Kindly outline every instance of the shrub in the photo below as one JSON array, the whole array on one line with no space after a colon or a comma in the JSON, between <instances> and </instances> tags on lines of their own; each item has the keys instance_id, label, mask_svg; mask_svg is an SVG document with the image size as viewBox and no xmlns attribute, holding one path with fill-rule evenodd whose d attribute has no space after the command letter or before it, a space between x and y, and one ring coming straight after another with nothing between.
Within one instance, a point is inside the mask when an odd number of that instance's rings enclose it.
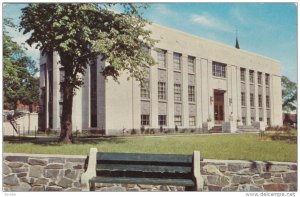
<instances>
[{"instance_id":1,"label":"shrub","mask_svg":"<svg viewBox=\"0 0 300 197\"><path fill-rule=\"evenodd\" d=\"M178 132L178 127L179 126L175 125L175 132Z\"/></svg>"},{"instance_id":2,"label":"shrub","mask_svg":"<svg viewBox=\"0 0 300 197\"><path fill-rule=\"evenodd\" d=\"M160 126L160 133L163 133L163 129L164 130L162 126Z\"/></svg>"},{"instance_id":3,"label":"shrub","mask_svg":"<svg viewBox=\"0 0 300 197\"><path fill-rule=\"evenodd\" d=\"M134 129L131 130L131 135L133 135L137 134L136 130Z\"/></svg>"},{"instance_id":4,"label":"shrub","mask_svg":"<svg viewBox=\"0 0 300 197\"><path fill-rule=\"evenodd\" d=\"M144 134L145 130L145 127L143 126L141 126L141 134Z\"/></svg>"}]
</instances>

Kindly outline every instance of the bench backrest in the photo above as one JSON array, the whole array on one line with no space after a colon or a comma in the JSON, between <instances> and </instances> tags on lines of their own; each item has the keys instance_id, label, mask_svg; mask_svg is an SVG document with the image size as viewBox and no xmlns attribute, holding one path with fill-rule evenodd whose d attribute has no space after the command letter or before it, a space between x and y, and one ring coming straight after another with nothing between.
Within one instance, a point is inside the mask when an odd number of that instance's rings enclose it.
<instances>
[{"instance_id":1,"label":"bench backrest","mask_svg":"<svg viewBox=\"0 0 300 197\"><path fill-rule=\"evenodd\" d=\"M193 156L191 155L150 154L123 153L106 153L98 152L97 157L96 172L97 176L112 177L125 177L148 178L187 178L191 179L193 176Z\"/></svg>"}]
</instances>

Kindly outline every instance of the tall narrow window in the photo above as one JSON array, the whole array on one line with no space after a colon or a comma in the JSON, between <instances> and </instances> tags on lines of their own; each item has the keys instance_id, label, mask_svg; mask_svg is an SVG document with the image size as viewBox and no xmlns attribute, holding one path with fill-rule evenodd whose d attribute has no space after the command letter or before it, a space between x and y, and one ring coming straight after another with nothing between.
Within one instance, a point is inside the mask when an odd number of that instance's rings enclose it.
<instances>
[{"instance_id":1,"label":"tall narrow window","mask_svg":"<svg viewBox=\"0 0 300 197\"><path fill-rule=\"evenodd\" d=\"M166 83L164 82L158 82L158 99L161 100L166 100Z\"/></svg>"},{"instance_id":2,"label":"tall narrow window","mask_svg":"<svg viewBox=\"0 0 300 197\"><path fill-rule=\"evenodd\" d=\"M250 93L250 105L251 107L255 107L255 103L254 100L255 102L254 98L254 94L252 93Z\"/></svg>"},{"instance_id":3,"label":"tall narrow window","mask_svg":"<svg viewBox=\"0 0 300 197\"><path fill-rule=\"evenodd\" d=\"M194 73L195 71L195 57L189 56L188 57L188 72L190 73Z\"/></svg>"},{"instance_id":4,"label":"tall narrow window","mask_svg":"<svg viewBox=\"0 0 300 197\"><path fill-rule=\"evenodd\" d=\"M265 85L268 86L269 86L270 83L270 79L269 74L265 74Z\"/></svg>"},{"instance_id":5,"label":"tall narrow window","mask_svg":"<svg viewBox=\"0 0 300 197\"><path fill-rule=\"evenodd\" d=\"M250 83L254 83L254 72L255 71L251 70L249 72L249 79Z\"/></svg>"},{"instance_id":6,"label":"tall narrow window","mask_svg":"<svg viewBox=\"0 0 300 197\"><path fill-rule=\"evenodd\" d=\"M158 120L159 126L166 126L167 125L166 122L166 118L167 120L166 115L158 115Z\"/></svg>"},{"instance_id":7,"label":"tall narrow window","mask_svg":"<svg viewBox=\"0 0 300 197\"><path fill-rule=\"evenodd\" d=\"M188 86L188 101L191 102L195 102L195 86Z\"/></svg>"},{"instance_id":8,"label":"tall narrow window","mask_svg":"<svg viewBox=\"0 0 300 197\"><path fill-rule=\"evenodd\" d=\"M150 124L150 115L146 115L142 114L141 117L141 125L145 126L149 126Z\"/></svg>"},{"instance_id":9,"label":"tall narrow window","mask_svg":"<svg viewBox=\"0 0 300 197\"><path fill-rule=\"evenodd\" d=\"M266 107L269 108L270 108L270 97L268 96L266 96Z\"/></svg>"},{"instance_id":10,"label":"tall narrow window","mask_svg":"<svg viewBox=\"0 0 300 197\"><path fill-rule=\"evenodd\" d=\"M241 104L242 106L246 106L246 103L245 92L241 92Z\"/></svg>"},{"instance_id":11,"label":"tall narrow window","mask_svg":"<svg viewBox=\"0 0 300 197\"><path fill-rule=\"evenodd\" d=\"M226 64L224 64L217 62L213 62L212 67L212 72L214 76L221 77L225 78L226 76Z\"/></svg>"},{"instance_id":12,"label":"tall narrow window","mask_svg":"<svg viewBox=\"0 0 300 197\"><path fill-rule=\"evenodd\" d=\"M90 127L94 127L93 128L97 127L97 64L94 60L90 66L90 111L91 109L90 114L91 118L90 121Z\"/></svg>"},{"instance_id":13,"label":"tall narrow window","mask_svg":"<svg viewBox=\"0 0 300 197\"><path fill-rule=\"evenodd\" d=\"M157 59L159 66L160 67L165 68L166 66L166 51L161 49L157 49Z\"/></svg>"},{"instance_id":14,"label":"tall narrow window","mask_svg":"<svg viewBox=\"0 0 300 197\"><path fill-rule=\"evenodd\" d=\"M150 92L149 81L144 81L141 85L141 98L144 99L150 99Z\"/></svg>"},{"instance_id":15,"label":"tall narrow window","mask_svg":"<svg viewBox=\"0 0 300 197\"><path fill-rule=\"evenodd\" d=\"M181 101L181 84L174 84L174 101Z\"/></svg>"},{"instance_id":16,"label":"tall narrow window","mask_svg":"<svg viewBox=\"0 0 300 197\"><path fill-rule=\"evenodd\" d=\"M189 116L189 126L196 126L196 120L195 116Z\"/></svg>"},{"instance_id":17,"label":"tall narrow window","mask_svg":"<svg viewBox=\"0 0 300 197\"><path fill-rule=\"evenodd\" d=\"M240 78L241 82L245 82L245 72L246 72L244 68L241 68L240 71Z\"/></svg>"},{"instance_id":18,"label":"tall narrow window","mask_svg":"<svg viewBox=\"0 0 300 197\"><path fill-rule=\"evenodd\" d=\"M261 109L262 107L262 102L263 104L262 99L262 95L258 95L258 104Z\"/></svg>"},{"instance_id":19,"label":"tall narrow window","mask_svg":"<svg viewBox=\"0 0 300 197\"><path fill-rule=\"evenodd\" d=\"M174 52L173 55L173 60L174 70L181 70L181 54L177 53Z\"/></svg>"},{"instance_id":20,"label":"tall narrow window","mask_svg":"<svg viewBox=\"0 0 300 197\"><path fill-rule=\"evenodd\" d=\"M175 116L174 118L174 122L176 126L182 126L182 120L181 116Z\"/></svg>"},{"instance_id":21,"label":"tall narrow window","mask_svg":"<svg viewBox=\"0 0 300 197\"><path fill-rule=\"evenodd\" d=\"M260 72L258 72L257 75L258 84L261 85L262 85L262 73Z\"/></svg>"}]
</instances>

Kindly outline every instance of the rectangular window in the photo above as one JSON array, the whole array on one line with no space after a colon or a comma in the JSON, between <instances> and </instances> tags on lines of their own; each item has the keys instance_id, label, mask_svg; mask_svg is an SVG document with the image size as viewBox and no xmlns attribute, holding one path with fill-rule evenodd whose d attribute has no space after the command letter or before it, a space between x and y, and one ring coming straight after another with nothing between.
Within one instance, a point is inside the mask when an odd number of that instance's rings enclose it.
<instances>
[{"instance_id":1,"label":"rectangular window","mask_svg":"<svg viewBox=\"0 0 300 197\"><path fill-rule=\"evenodd\" d=\"M217 62L213 62L212 67L213 76L221 77L225 78L226 76L226 64L219 63Z\"/></svg>"},{"instance_id":2,"label":"rectangular window","mask_svg":"<svg viewBox=\"0 0 300 197\"><path fill-rule=\"evenodd\" d=\"M241 92L241 104L242 106L246 106L246 103L245 92Z\"/></svg>"},{"instance_id":3,"label":"rectangular window","mask_svg":"<svg viewBox=\"0 0 300 197\"><path fill-rule=\"evenodd\" d=\"M174 84L174 101L181 101L181 84Z\"/></svg>"},{"instance_id":4,"label":"rectangular window","mask_svg":"<svg viewBox=\"0 0 300 197\"><path fill-rule=\"evenodd\" d=\"M177 53L174 52L173 55L173 60L174 70L181 70L181 54Z\"/></svg>"},{"instance_id":5,"label":"rectangular window","mask_svg":"<svg viewBox=\"0 0 300 197\"><path fill-rule=\"evenodd\" d=\"M158 99L161 100L166 100L166 83L164 82L158 82Z\"/></svg>"},{"instance_id":6,"label":"rectangular window","mask_svg":"<svg viewBox=\"0 0 300 197\"><path fill-rule=\"evenodd\" d=\"M242 121L243 125L246 125L246 117L242 117Z\"/></svg>"},{"instance_id":7,"label":"rectangular window","mask_svg":"<svg viewBox=\"0 0 300 197\"><path fill-rule=\"evenodd\" d=\"M195 86L188 86L188 101L191 102L195 102Z\"/></svg>"},{"instance_id":8,"label":"rectangular window","mask_svg":"<svg viewBox=\"0 0 300 197\"><path fill-rule=\"evenodd\" d=\"M251 123L255 121L255 118L253 117L251 117Z\"/></svg>"},{"instance_id":9,"label":"rectangular window","mask_svg":"<svg viewBox=\"0 0 300 197\"><path fill-rule=\"evenodd\" d=\"M269 108L270 108L270 97L268 96L266 96L266 107Z\"/></svg>"},{"instance_id":10,"label":"rectangular window","mask_svg":"<svg viewBox=\"0 0 300 197\"><path fill-rule=\"evenodd\" d=\"M194 73L195 71L195 57L189 56L188 57L188 72L190 73Z\"/></svg>"},{"instance_id":11,"label":"rectangular window","mask_svg":"<svg viewBox=\"0 0 300 197\"><path fill-rule=\"evenodd\" d=\"M196 126L196 117L194 116L189 116L189 126Z\"/></svg>"},{"instance_id":12,"label":"rectangular window","mask_svg":"<svg viewBox=\"0 0 300 197\"><path fill-rule=\"evenodd\" d=\"M174 120L176 126L181 126L182 125L182 121L181 116L176 116L175 115Z\"/></svg>"},{"instance_id":13,"label":"rectangular window","mask_svg":"<svg viewBox=\"0 0 300 197\"><path fill-rule=\"evenodd\" d=\"M260 72L258 72L257 75L258 84L261 85L262 85L262 73Z\"/></svg>"},{"instance_id":14,"label":"rectangular window","mask_svg":"<svg viewBox=\"0 0 300 197\"><path fill-rule=\"evenodd\" d=\"M241 68L240 71L240 78L241 82L245 82L245 72L246 72L244 68Z\"/></svg>"},{"instance_id":15,"label":"rectangular window","mask_svg":"<svg viewBox=\"0 0 300 197\"><path fill-rule=\"evenodd\" d=\"M265 85L268 86L269 86L270 83L270 79L269 74L265 74Z\"/></svg>"},{"instance_id":16,"label":"rectangular window","mask_svg":"<svg viewBox=\"0 0 300 197\"><path fill-rule=\"evenodd\" d=\"M157 59L159 67L166 68L166 51L161 49L157 49Z\"/></svg>"},{"instance_id":17,"label":"rectangular window","mask_svg":"<svg viewBox=\"0 0 300 197\"><path fill-rule=\"evenodd\" d=\"M149 83L150 85L149 81L144 81L141 85L141 98L146 99L150 99L150 89L149 85L150 87Z\"/></svg>"},{"instance_id":18,"label":"rectangular window","mask_svg":"<svg viewBox=\"0 0 300 197\"><path fill-rule=\"evenodd\" d=\"M263 121L263 118L261 117L259 117L259 121Z\"/></svg>"},{"instance_id":19,"label":"rectangular window","mask_svg":"<svg viewBox=\"0 0 300 197\"><path fill-rule=\"evenodd\" d=\"M166 118L167 120L166 115L158 115L158 120L159 126L166 126L167 125L166 122Z\"/></svg>"},{"instance_id":20,"label":"rectangular window","mask_svg":"<svg viewBox=\"0 0 300 197\"><path fill-rule=\"evenodd\" d=\"M255 71L251 70L249 72L249 79L250 83L254 83L254 72Z\"/></svg>"},{"instance_id":21,"label":"rectangular window","mask_svg":"<svg viewBox=\"0 0 300 197\"><path fill-rule=\"evenodd\" d=\"M261 109L262 107L262 102L263 104L262 99L262 95L258 95L258 104Z\"/></svg>"},{"instance_id":22,"label":"rectangular window","mask_svg":"<svg viewBox=\"0 0 300 197\"><path fill-rule=\"evenodd\" d=\"M252 93L250 93L250 105L251 107L255 107L255 103L254 94Z\"/></svg>"},{"instance_id":23,"label":"rectangular window","mask_svg":"<svg viewBox=\"0 0 300 197\"><path fill-rule=\"evenodd\" d=\"M144 126L149 126L150 124L150 115L143 115L142 113L141 118L141 125Z\"/></svg>"}]
</instances>

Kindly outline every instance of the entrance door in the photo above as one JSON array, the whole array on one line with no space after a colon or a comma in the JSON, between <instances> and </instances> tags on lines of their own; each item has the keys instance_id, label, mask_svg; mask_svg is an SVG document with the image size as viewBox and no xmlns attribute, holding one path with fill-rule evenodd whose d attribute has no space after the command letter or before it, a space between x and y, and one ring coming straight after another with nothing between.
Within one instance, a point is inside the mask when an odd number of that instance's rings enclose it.
<instances>
[{"instance_id":1,"label":"entrance door","mask_svg":"<svg viewBox=\"0 0 300 197\"><path fill-rule=\"evenodd\" d=\"M224 91L219 91L215 90L214 93L214 116L215 124L221 124L224 120Z\"/></svg>"}]
</instances>

